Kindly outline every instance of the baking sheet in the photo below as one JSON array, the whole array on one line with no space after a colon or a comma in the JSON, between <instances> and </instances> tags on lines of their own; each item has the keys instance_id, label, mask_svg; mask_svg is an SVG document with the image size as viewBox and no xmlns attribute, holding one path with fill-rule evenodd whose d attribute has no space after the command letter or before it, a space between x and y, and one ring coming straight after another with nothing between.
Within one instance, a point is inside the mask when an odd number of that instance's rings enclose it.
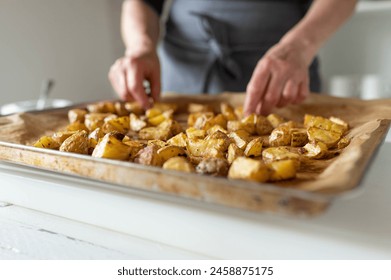
<instances>
[{"instance_id":1,"label":"baking sheet","mask_svg":"<svg viewBox=\"0 0 391 280\"><path fill-rule=\"evenodd\" d=\"M188 174L125 162L90 157L36 148L28 146L33 143L42 135L49 135L67 125L66 109L12 115L0 118L0 159L7 161L89 178L130 187L140 188L228 206L257 211L314 214L323 212L333 198L343 195L346 191L357 187L364 174L371 157L384 138L390 125L391 113L391 99L383 100L364 101L355 99L344 99L321 95L312 95L305 103L297 106L291 106L275 111L283 116L301 122L305 113L327 116L335 116L346 120L352 128L349 133L353 142L337 157L332 159L305 163L311 168L311 172L300 172L298 179L276 184L262 184L204 176L196 174ZM242 104L245 95L228 93L215 96L166 96L165 101L184 104L191 102L211 103L217 105L223 101L228 102L235 106Z\"/></svg>"}]
</instances>

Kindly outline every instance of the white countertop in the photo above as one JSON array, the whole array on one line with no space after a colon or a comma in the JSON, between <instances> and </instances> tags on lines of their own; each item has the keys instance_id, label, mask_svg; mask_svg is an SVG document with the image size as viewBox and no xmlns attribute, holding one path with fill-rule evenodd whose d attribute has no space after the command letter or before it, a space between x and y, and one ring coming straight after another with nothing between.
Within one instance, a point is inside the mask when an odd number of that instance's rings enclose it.
<instances>
[{"instance_id":1,"label":"white countertop","mask_svg":"<svg viewBox=\"0 0 391 280\"><path fill-rule=\"evenodd\" d=\"M383 143L359 189L354 195L334 202L325 214L312 218L296 218L235 210L162 195L151 194L141 191L125 192L116 188L85 180L79 181L67 176L51 175L28 168L22 168L7 164L0 164L0 201L6 201L0 209L0 259L151 259L195 259L211 258L234 259L391 259L391 177L390 173L391 159L391 143Z\"/></svg>"}]
</instances>

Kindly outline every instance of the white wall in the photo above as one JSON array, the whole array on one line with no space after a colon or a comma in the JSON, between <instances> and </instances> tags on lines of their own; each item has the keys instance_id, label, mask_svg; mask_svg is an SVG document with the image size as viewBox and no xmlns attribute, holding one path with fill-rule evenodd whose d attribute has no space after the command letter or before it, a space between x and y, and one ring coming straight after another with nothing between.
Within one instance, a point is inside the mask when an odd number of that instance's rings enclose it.
<instances>
[{"instance_id":1,"label":"white wall","mask_svg":"<svg viewBox=\"0 0 391 280\"><path fill-rule=\"evenodd\" d=\"M361 76L371 74L380 76L388 88L391 84L391 1L375 1L371 3L360 3L358 11L343 28L338 31L325 46L321 52L321 65L325 87L325 91L328 92L330 79L334 76L341 75L352 75ZM390 89L385 89L391 98L391 93Z\"/></svg>"},{"instance_id":2,"label":"white wall","mask_svg":"<svg viewBox=\"0 0 391 280\"><path fill-rule=\"evenodd\" d=\"M49 78L54 78L56 82L53 92L53 97L70 99L75 102L105 98L111 98L113 95L107 79L107 73L111 64L123 51L119 33L120 13L121 0L0 0L0 105L14 101L30 99L37 99L42 79Z\"/></svg>"}]
</instances>

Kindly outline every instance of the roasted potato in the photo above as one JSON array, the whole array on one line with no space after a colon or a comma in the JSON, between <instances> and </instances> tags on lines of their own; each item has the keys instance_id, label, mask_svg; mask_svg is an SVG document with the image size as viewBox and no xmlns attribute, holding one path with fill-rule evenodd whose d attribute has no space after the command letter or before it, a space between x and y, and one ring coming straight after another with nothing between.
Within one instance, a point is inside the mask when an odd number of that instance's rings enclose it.
<instances>
[{"instance_id":1,"label":"roasted potato","mask_svg":"<svg viewBox=\"0 0 391 280\"><path fill-rule=\"evenodd\" d=\"M167 144L184 148L185 147L187 146L187 137L185 133L182 132L174 136L167 141Z\"/></svg>"},{"instance_id":2,"label":"roasted potato","mask_svg":"<svg viewBox=\"0 0 391 280\"><path fill-rule=\"evenodd\" d=\"M116 109L115 108L114 103L107 101L104 101L96 103L92 104L89 104L87 107L88 112L93 113L112 113L112 114L116 113Z\"/></svg>"},{"instance_id":3,"label":"roasted potato","mask_svg":"<svg viewBox=\"0 0 391 280\"><path fill-rule=\"evenodd\" d=\"M315 116L308 114L306 114L304 118L304 126L308 128L313 127L325 130L334 132L339 134L342 135L347 131L347 125L344 121L340 121L344 123L342 124L334 122L333 121L320 116ZM333 119L336 120L336 118Z\"/></svg>"},{"instance_id":4,"label":"roasted potato","mask_svg":"<svg viewBox=\"0 0 391 280\"><path fill-rule=\"evenodd\" d=\"M310 157L308 158L318 159L327 158L328 156L328 150L327 145L321 142L316 142L318 143L307 143L301 150L305 156Z\"/></svg>"},{"instance_id":5,"label":"roasted potato","mask_svg":"<svg viewBox=\"0 0 391 280\"><path fill-rule=\"evenodd\" d=\"M214 111L212 106L208 104L201 104L195 103L191 103L189 104L188 105L188 110L186 110L190 113L210 112L212 112Z\"/></svg>"},{"instance_id":6,"label":"roasted potato","mask_svg":"<svg viewBox=\"0 0 391 280\"><path fill-rule=\"evenodd\" d=\"M293 147L301 147L308 143L308 139L307 132L305 129L299 128L291 128L289 131L291 140L290 145Z\"/></svg>"},{"instance_id":7,"label":"roasted potato","mask_svg":"<svg viewBox=\"0 0 391 280\"><path fill-rule=\"evenodd\" d=\"M199 157L211 158L215 157L220 158L224 158L224 153L228 148L229 143L228 143L223 139L211 139L207 140L197 139L188 139L187 148L187 149L192 156Z\"/></svg>"},{"instance_id":8,"label":"roasted potato","mask_svg":"<svg viewBox=\"0 0 391 280\"><path fill-rule=\"evenodd\" d=\"M266 182L270 177L270 170L262 161L243 157L239 157L234 160L229 170L228 178L235 179L239 179L260 182Z\"/></svg>"},{"instance_id":9,"label":"roasted potato","mask_svg":"<svg viewBox=\"0 0 391 280\"><path fill-rule=\"evenodd\" d=\"M67 131L76 131L83 130L88 131L88 129L85 125L84 123L80 123L79 121L75 121L77 122L70 123L66 128Z\"/></svg>"},{"instance_id":10,"label":"roasted potato","mask_svg":"<svg viewBox=\"0 0 391 280\"><path fill-rule=\"evenodd\" d=\"M89 141L89 144L91 148L95 148L101 138L103 138L105 134L102 130L101 128L97 128L92 132L90 133L88 137Z\"/></svg>"},{"instance_id":11,"label":"roasted potato","mask_svg":"<svg viewBox=\"0 0 391 280\"><path fill-rule=\"evenodd\" d=\"M278 181L292 179L296 177L297 170L298 168L297 161L287 159L289 160L274 161L267 164L267 165L271 171L269 180L272 181Z\"/></svg>"},{"instance_id":12,"label":"roasted potato","mask_svg":"<svg viewBox=\"0 0 391 280\"><path fill-rule=\"evenodd\" d=\"M307 131L309 141L314 143L321 142L323 143L329 148L335 147L342 135L336 132L326 130L315 127L309 127Z\"/></svg>"},{"instance_id":13,"label":"roasted potato","mask_svg":"<svg viewBox=\"0 0 391 280\"><path fill-rule=\"evenodd\" d=\"M132 113L131 113L129 117L130 117L130 124L129 126L132 131L136 131L137 132L146 127L147 125L147 123L139 118L136 114Z\"/></svg>"},{"instance_id":14,"label":"roasted potato","mask_svg":"<svg viewBox=\"0 0 391 280\"><path fill-rule=\"evenodd\" d=\"M300 160L300 158L299 154L290 151L288 148L284 147L269 147L271 148L264 149L262 153L263 160L266 162L270 162L275 161L290 159L298 161Z\"/></svg>"},{"instance_id":15,"label":"roasted potato","mask_svg":"<svg viewBox=\"0 0 391 280\"><path fill-rule=\"evenodd\" d=\"M144 165L161 166L162 166L163 162L163 161L159 154L158 153L159 147L155 145L150 145L140 150L137 154L134 160L134 162L139 163Z\"/></svg>"},{"instance_id":16,"label":"roasted potato","mask_svg":"<svg viewBox=\"0 0 391 280\"><path fill-rule=\"evenodd\" d=\"M257 157L262 155L262 148L263 142L262 138L259 138L259 137L252 140L248 143L244 152L245 156L250 157Z\"/></svg>"},{"instance_id":17,"label":"roasted potato","mask_svg":"<svg viewBox=\"0 0 391 280\"><path fill-rule=\"evenodd\" d=\"M291 135L288 127L281 126L279 127L274 129L270 135L269 138L269 145L274 147L281 146L289 146L291 143Z\"/></svg>"},{"instance_id":18,"label":"roasted potato","mask_svg":"<svg viewBox=\"0 0 391 280\"><path fill-rule=\"evenodd\" d=\"M237 116L235 115L234 108L230 105L227 103L221 103L220 106L220 110L221 112L225 117L228 121L233 120L237 120Z\"/></svg>"},{"instance_id":19,"label":"roasted potato","mask_svg":"<svg viewBox=\"0 0 391 280\"><path fill-rule=\"evenodd\" d=\"M276 114L270 114L266 117L269 122L273 127L274 128L276 128L286 121L284 118Z\"/></svg>"},{"instance_id":20,"label":"roasted potato","mask_svg":"<svg viewBox=\"0 0 391 280\"><path fill-rule=\"evenodd\" d=\"M247 145L249 140L249 136L250 136L248 132L244 130L238 130L230 133L229 136L235 143L237 146L238 147L243 150L245 149Z\"/></svg>"},{"instance_id":21,"label":"roasted potato","mask_svg":"<svg viewBox=\"0 0 391 280\"><path fill-rule=\"evenodd\" d=\"M228 163L231 164L236 158L244 156L244 151L238 147L235 143L231 143L228 148L227 157Z\"/></svg>"},{"instance_id":22,"label":"roasted potato","mask_svg":"<svg viewBox=\"0 0 391 280\"><path fill-rule=\"evenodd\" d=\"M118 101L114 103L115 110L115 114L121 117L122 116L128 116L130 113L126 108L124 103L122 102L118 102Z\"/></svg>"},{"instance_id":23,"label":"roasted potato","mask_svg":"<svg viewBox=\"0 0 391 280\"><path fill-rule=\"evenodd\" d=\"M33 144L34 147L52 149L57 149L60 147L60 143L57 141L52 138L54 137L46 136L42 136L38 141Z\"/></svg>"},{"instance_id":24,"label":"roasted potato","mask_svg":"<svg viewBox=\"0 0 391 280\"><path fill-rule=\"evenodd\" d=\"M163 169L176 170L176 171L189 172L194 172L194 167L186 158L182 157L173 157L169 159L163 164Z\"/></svg>"},{"instance_id":25,"label":"roasted potato","mask_svg":"<svg viewBox=\"0 0 391 280\"><path fill-rule=\"evenodd\" d=\"M89 131L92 131L99 127L101 127L104 123L105 118L106 118L109 116L116 116L116 115L108 113L89 113L85 115L85 119L84 123L86 127L87 127Z\"/></svg>"},{"instance_id":26,"label":"roasted potato","mask_svg":"<svg viewBox=\"0 0 391 280\"><path fill-rule=\"evenodd\" d=\"M190 128L186 129L186 135L188 139L204 139L206 135L206 131L202 129L198 129L194 127L188 127Z\"/></svg>"},{"instance_id":27,"label":"roasted potato","mask_svg":"<svg viewBox=\"0 0 391 280\"><path fill-rule=\"evenodd\" d=\"M205 174L215 176L227 176L229 168L229 164L227 160L226 159L212 158L208 158L203 160L197 165L196 170L197 173Z\"/></svg>"},{"instance_id":28,"label":"roasted potato","mask_svg":"<svg viewBox=\"0 0 391 280\"><path fill-rule=\"evenodd\" d=\"M120 140L116 138L116 136L112 133L108 133L100 140L93 151L92 156L95 157L113 159L123 160L127 160L130 158L132 149L129 145L127 145Z\"/></svg>"},{"instance_id":29,"label":"roasted potato","mask_svg":"<svg viewBox=\"0 0 391 280\"><path fill-rule=\"evenodd\" d=\"M142 115L144 112L144 110L139 103L135 102L127 102L124 104L126 111L127 109L129 113L132 113L138 116Z\"/></svg>"},{"instance_id":30,"label":"roasted potato","mask_svg":"<svg viewBox=\"0 0 391 280\"><path fill-rule=\"evenodd\" d=\"M337 145L338 149L342 149L349 145L351 140L352 139L350 139L346 137L342 137L338 143Z\"/></svg>"},{"instance_id":31,"label":"roasted potato","mask_svg":"<svg viewBox=\"0 0 391 280\"><path fill-rule=\"evenodd\" d=\"M104 124L102 126L102 130L104 133L115 132L115 131L125 134L129 131L130 127L130 120L129 116L123 116L121 117L117 117L110 119L106 119Z\"/></svg>"},{"instance_id":32,"label":"roasted potato","mask_svg":"<svg viewBox=\"0 0 391 280\"><path fill-rule=\"evenodd\" d=\"M187 123L189 127L195 126L195 124L200 117L201 119L201 120L197 122L200 122L198 123L205 122L209 119L213 118L214 117L214 113L212 112L199 112L197 113L193 113L188 116ZM197 124L199 125L201 124Z\"/></svg>"},{"instance_id":33,"label":"roasted potato","mask_svg":"<svg viewBox=\"0 0 391 280\"><path fill-rule=\"evenodd\" d=\"M274 128L267 118L263 116L257 116L256 125L255 129L257 134L260 135L268 135L272 132Z\"/></svg>"},{"instance_id":34,"label":"roasted potato","mask_svg":"<svg viewBox=\"0 0 391 280\"><path fill-rule=\"evenodd\" d=\"M89 141L87 132L83 130L75 133L69 137L63 142L59 148L60 151L64 152L68 152L82 154L88 154L89 152Z\"/></svg>"},{"instance_id":35,"label":"roasted potato","mask_svg":"<svg viewBox=\"0 0 391 280\"><path fill-rule=\"evenodd\" d=\"M72 109L68 111L68 119L71 124L77 122L82 123L84 122L84 118L87 113L88 112L84 109L79 109L75 108L77 109Z\"/></svg>"},{"instance_id":36,"label":"roasted potato","mask_svg":"<svg viewBox=\"0 0 391 280\"><path fill-rule=\"evenodd\" d=\"M60 145L68 138L77 132L79 131L60 131L55 133L54 133L52 137L54 141L58 142Z\"/></svg>"},{"instance_id":37,"label":"roasted potato","mask_svg":"<svg viewBox=\"0 0 391 280\"><path fill-rule=\"evenodd\" d=\"M160 148L157 152L157 153L161 158L163 162L167 161L168 159L179 156L186 156L186 151L182 148L177 146L173 146L169 145L171 146L167 146Z\"/></svg>"}]
</instances>

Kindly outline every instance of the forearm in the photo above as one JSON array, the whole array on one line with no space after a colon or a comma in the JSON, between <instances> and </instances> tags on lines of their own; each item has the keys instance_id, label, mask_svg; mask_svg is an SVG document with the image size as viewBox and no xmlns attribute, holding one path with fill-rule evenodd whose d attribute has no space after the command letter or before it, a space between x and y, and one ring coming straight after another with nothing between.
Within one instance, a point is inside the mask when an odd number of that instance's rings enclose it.
<instances>
[{"instance_id":1,"label":"forearm","mask_svg":"<svg viewBox=\"0 0 391 280\"><path fill-rule=\"evenodd\" d=\"M293 44L305 49L307 63L309 64L320 48L323 44L353 13L357 0L315 0L304 18L281 39L281 43Z\"/></svg>"},{"instance_id":2,"label":"forearm","mask_svg":"<svg viewBox=\"0 0 391 280\"><path fill-rule=\"evenodd\" d=\"M150 51L155 50L159 36L159 17L155 11L141 0L127 0L123 2L121 25L122 32L122 36L126 49L126 55L140 54L146 51Z\"/></svg>"}]
</instances>

